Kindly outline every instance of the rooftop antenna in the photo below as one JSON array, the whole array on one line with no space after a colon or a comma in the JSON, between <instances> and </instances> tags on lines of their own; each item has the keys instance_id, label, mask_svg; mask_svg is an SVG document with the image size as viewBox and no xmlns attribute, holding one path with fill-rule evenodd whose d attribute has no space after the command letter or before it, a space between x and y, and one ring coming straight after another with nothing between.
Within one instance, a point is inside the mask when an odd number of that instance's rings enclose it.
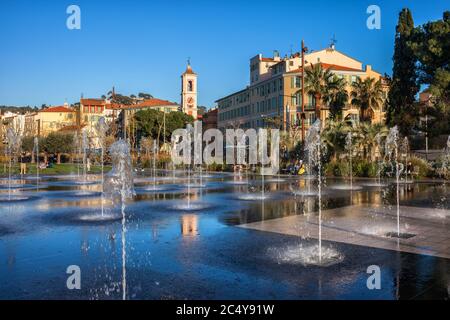
<instances>
[{"instance_id":1,"label":"rooftop antenna","mask_svg":"<svg viewBox=\"0 0 450 320\"><path fill-rule=\"evenodd\" d=\"M330 47L330 48L334 50L335 48L336 42L337 44L337 40L334 33L333 36L330 40L331 40Z\"/></svg>"}]
</instances>

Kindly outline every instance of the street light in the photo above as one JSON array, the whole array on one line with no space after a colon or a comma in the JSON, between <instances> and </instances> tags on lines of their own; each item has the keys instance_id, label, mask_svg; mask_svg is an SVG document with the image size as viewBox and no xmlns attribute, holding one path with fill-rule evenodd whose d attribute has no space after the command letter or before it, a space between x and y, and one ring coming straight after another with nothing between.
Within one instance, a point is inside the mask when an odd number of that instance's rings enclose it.
<instances>
[{"instance_id":1,"label":"street light","mask_svg":"<svg viewBox=\"0 0 450 320\"><path fill-rule=\"evenodd\" d=\"M308 50L306 46L305 48L304 42L302 39L301 43L301 47L302 65L302 71L301 82L302 86L301 91L302 98L301 105L302 114L301 115L302 135L302 141L304 141L305 137L305 130L304 126L305 114L305 105L304 100L305 102L305 97L304 86L305 88L304 81L304 76L305 54Z\"/></svg>"}]
</instances>

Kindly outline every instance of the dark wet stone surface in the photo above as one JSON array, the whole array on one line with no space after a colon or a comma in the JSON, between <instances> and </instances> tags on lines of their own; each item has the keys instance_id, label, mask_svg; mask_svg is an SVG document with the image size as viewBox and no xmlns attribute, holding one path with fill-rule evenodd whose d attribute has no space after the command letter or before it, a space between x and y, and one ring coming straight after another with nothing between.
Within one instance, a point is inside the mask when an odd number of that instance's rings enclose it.
<instances>
[{"instance_id":1,"label":"dark wet stone surface","mask_svg":"<svg viewBox=\"0 0 450 320\"><path fill-rule=\"evenodd\" d=\"M326 267L281 262L270 254L292 246L316 244L317 240L240 228L239 224L282 217L317 210L316 198L294 197L289 191L289 182L268 184L265 191L274 197L265 201L238 201L236 196L247 192L247 187L231 185L221 178L208 180L208 184L214 186L191 194L191 201L213 205L195 212L172 210L172 206L186 201L187 193L183 187L152 193L139 194L126 205L126 244L127 298L132 299L449 299L450 263L448 259L340 243L323 242L327 246L331 246L345 256L342 262ZM0 299L121 299L122 259L122 228L121 219L113 221L79 221L79 215L98 214L100 209L99 196L73 197L70 193L87 189L96 192L95 186L60 185L34 193L36 201L0 205ZM384 189L368 188L356 192L328 190L323 199L323 208L335 208L360 203L392 204L395 188L389 187ZM428 184L414 184L401 187L401 203L411 203L420 199L422 206L445 208L446 201L433 202L448 195L448 186ZM66 285L68 265L79 265L82 273L81 290L67 290ZM366 272L370 264L381 267L381 290L369 290L365 284L369 276ZM429 194L434 194L434 201L424 201Z\"/></svg>"}]
</instances>

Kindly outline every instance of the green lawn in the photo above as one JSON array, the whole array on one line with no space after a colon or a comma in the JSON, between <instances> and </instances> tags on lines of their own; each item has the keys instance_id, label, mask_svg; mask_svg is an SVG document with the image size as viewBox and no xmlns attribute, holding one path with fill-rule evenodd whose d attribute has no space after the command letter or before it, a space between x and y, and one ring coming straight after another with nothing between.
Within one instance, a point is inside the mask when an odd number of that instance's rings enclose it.
<instances>
[{"instance_id":1,"label":"green lawn","mask_svg":"<svg viewBox=\"0 0 450 320\"><path fill-rule=\"evenodd\" d=\"M65 174L78 173L78 167L81 173L83 169L82 165L78 166L77 164L63 163L65 164L54 164L53 167L39 170L40 174L51 175ZM27 163L27 174L36 174L36 164ZM0 175L4 176L8 175L9 165L2 163L0 170ZM87 173L101 173L101 166L95 165L91 165L91 170ZM20 166L21 165L17 164L12 166L12 174L20 174ZM111 168L111 166L105 166L103 171L108 172Z\"/></svg>"}]
</instances>

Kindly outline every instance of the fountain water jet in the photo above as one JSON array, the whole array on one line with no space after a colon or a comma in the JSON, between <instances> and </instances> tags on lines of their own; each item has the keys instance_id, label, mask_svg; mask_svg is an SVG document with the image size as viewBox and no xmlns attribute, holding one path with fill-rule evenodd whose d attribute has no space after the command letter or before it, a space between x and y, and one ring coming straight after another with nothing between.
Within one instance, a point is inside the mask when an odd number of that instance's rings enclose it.
<instances>
[{"instance_id":1,"label":"fountain water jet","mask_svg":"<svg viewBox=\"0 0 450 320\"><path fill-rule=\"evenodd\" d=\"M346 137L346 143L345 148L347 149L349 157L349 168L350 184L350 188L352 191L353 187L352 170L352 156L353 152L352 141L352 133L350 132L349 131Z\"/></svg>"},{"instance_id":2,"label":"fountain water jet","mask_svg":"<svg viewBox=\"0 0 450 320\"><path fill-rule=\"evenodd\" d=\"M83 182L86 182L87 178L87 157L86 150L88 146L88 142L87 135L86 131L83 131L82 136L82 143L83 161Z\"/></svg>"},{"instance_id":3,"label":"fountain water jet","mask_svg":"<svg viewBox=\"0 0 450 320\"><path fill-rule=\"evenodd\" d=\"M395 163L396 185L396 189L397 221L397 235L400 239L400 217L399 192L400 176L403 169L403 165L399 162L398 155L398 150L399 132L397 126L393 126L389 131L389 133L386 139L385 149L385 153L391 163L394 161Z\"/></svg>"},{"instance_id":4,"label":"fountain water jet","mask_svg":"<svg viewBox=\"0 0 450 320\"><path fill-rule=\"evenodd\" d=\"M362 189L361 186L353 185L353 170L352 166L353 158L353 139L352 132L348 132L345 139L345 149L347 150L349 162L349 173L350 185L344 184L335 185L331 187L332 189L343 190L348 190L353 191ZM352 200L352 191L350 194Z\"/></svg>"},{"instance_id":5,"label":"fountain water jet","mask_svg":"<svg viewBox=\"0 0 450 320\"><path fill-rule=\"evenodd\" d=\"M318 258L319 264L322 262L322 220L321 187L322 183L321 170L321 147L322 149L320 132L321 126L321 121L318 119L308 130L305 140L305 149L308 151L309 159L308 161L312 164L314 163L318 168L318 194L319 228ZM309 250L309 253L314 254L316 250Z\"/></svg>"},{"instance_id":6,"label":"fountain water jet","mask_svg":"<svg viewBox=\"0 0 450 320\"><path fill-rule=\"evenodd\" d=\"M126 274L126 214L125 210L126 206L126 200L130 198L134 195L133 180L133 171L129 144L123 140L118 140L110 148L110 152L112 163L112 169L108 174L105 182L106 194L110 197L111 201L120 203L122 219L121 221L122 225L122 299L126 300L127 281Z\"/></svg>"},{"instance_id":7,"label":"fountain water jet","mask_svg":"<svg viewBox=\"0 0 450 320\"><path fill-rule=\"evenodd\" d=\"M34 137L34 143L33 152L35 153L36 157L36 186L37 192L39 189L39 141L38 137Z\"/></svg>"},{"instance_id":8,"label":"fountain water jet","mask_svg":"<svg viewBox=\"0 0 450 320\"><path fill-rule=\"evenodd\" d=\"M408 137L405 136L402 143L401 147L402 147L405 159L404 169L405 177L405 183L411 183L414 181L408 181L408 162L409 144Z\"/></svg>"},{"instance_id":9,"label":"fountain water jet","mask_svg":"<svg viewBox=\"0 0 450 320\"><path fill-rule=\"evenodd\" d=\"M12 201L13 200L11 196L12 186L11 187L12 179L11 175L12 173L12 163L15 152L20 150L20 146L21 140L20 136L11 128L8 128L7 131L6 135L7 143L7 155L9 160L8 177L8 201Z\"/></svg>"},{"instance_id":10,"label":"fountain water jet","mask_svg":"<svg viewBox=\"0 0 450 320\"><path fill-rule=\"evenodd\" d=\"M102 218L104 215L104 155L105 143L106 133L108 129L108 125L104 117L101 117L98 122L96 127L99 139L99 141L101 149L101 185L102 189L101 194L101 212Z\"/></svg>"}]
</instances>

